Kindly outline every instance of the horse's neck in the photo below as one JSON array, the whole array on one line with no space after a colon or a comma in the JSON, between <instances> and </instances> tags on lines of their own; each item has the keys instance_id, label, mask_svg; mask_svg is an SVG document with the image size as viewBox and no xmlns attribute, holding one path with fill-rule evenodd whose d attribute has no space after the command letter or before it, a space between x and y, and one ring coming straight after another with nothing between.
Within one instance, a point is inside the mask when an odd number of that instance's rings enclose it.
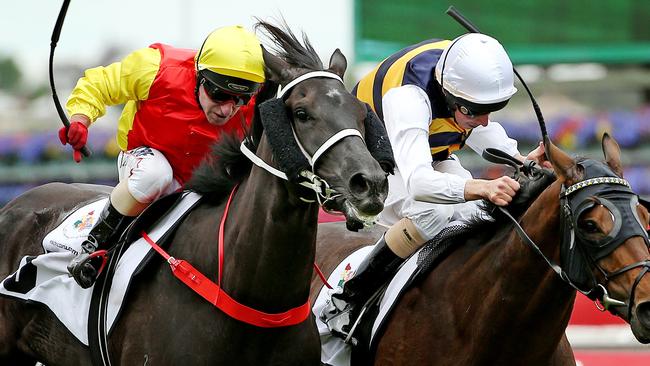
<instances>
[{"instance_id":1,"label":"horse's neck","mask_svg":"<svg viewBox=\"0 0 650 366\"><path fill-rule=\"evenodd\" d=\"M295 307L307 301L315 253L315 242L318 212L316 204L306 204L290 194L288 190L288 183L255 166L254 166L248 179L241 184L229 215L230 228L226 228L226 262L236 269L236 276L224 276L224 288L231 288L234 296L247 304L278 305L277 311L285 311L288 304ZM257 154L268 162L272 161L268 152ZM271 308L264 307L265 312L275 311ZM269 151L262 146L258 150Z\"/></svg>"},{"instance_id":2,"label":"horse's neck","mask_svg":"<svg viewBox=\"0 0 650 366\"><path fill-rule=\"evenodd\" d=\"M564 313L571 310L574 293L553 271L540 255L521 239L514 229L509 238L515 241L514 245L508 245L505 255L505 263L511 264L508 269L507 276L512 279L511 288L519 294L529 294L530 298L526 300L528 309L539 305L540 311ZM560 210L559 197L560 185L557 181L547 188L523 215L520 221L522 227L535 244L539 246L543 254L554 263L560 263ZM535 298L537 301L528 301Z\"/></svg>"}]
</instances>

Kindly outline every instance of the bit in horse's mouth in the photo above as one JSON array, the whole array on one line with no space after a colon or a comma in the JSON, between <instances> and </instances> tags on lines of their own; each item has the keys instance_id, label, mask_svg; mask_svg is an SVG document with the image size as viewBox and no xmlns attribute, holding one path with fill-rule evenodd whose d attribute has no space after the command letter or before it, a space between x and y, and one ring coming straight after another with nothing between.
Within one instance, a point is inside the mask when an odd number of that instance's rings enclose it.
<instances>
[{"instance_id":1,"label":"bit in horse's mouth","mask_svg":"<svg viewBox=\"0 0 650 366\"><path fill-rule=\"evenodd\" d=\"M351 204L349 200L345 200L344 204L343 211L345 215L348 220L354 220L358 221L365 227L369 227L375 225L377 221L377 215L367 215L360 212L356 207Z\"/></svg>"},{"instance_id":2,"label":"bit in horse's mouth","mask_svg":"<svg viewBox=\"0 0 650 366\"><path fill-rule=\"evenodd\" d=\"M378 215L370 215L360 212L349 199L343 198L342 196L327 202L322 206L324 210L331 213L337 212L343 214L346 219L346 225L349 230L356 231L361 229L370 227L376 224Z\"/></svg>"}]
</instances>

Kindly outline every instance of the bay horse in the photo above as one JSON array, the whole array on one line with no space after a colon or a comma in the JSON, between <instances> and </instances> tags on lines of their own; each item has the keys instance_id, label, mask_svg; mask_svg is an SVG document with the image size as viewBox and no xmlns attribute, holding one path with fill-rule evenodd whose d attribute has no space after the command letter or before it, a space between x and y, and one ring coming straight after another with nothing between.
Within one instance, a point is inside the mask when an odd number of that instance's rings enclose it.
<instances>
[{"instance_id":1,"label":"bay horse","mask_svg":"<svg viewBox=\"0 0 650 366\"><path fill-rule=\"evenodd\" d=\"M257 26L267 33L276 52L263 51L268 81L258 98L249 146L261 161L253 165L240 150L240 141L223 140L214 148L218 155L208 157L187 185L206 197L180 224L170 240L168 253L190 263L217 283L219 221L224 213L225 200L236 185L225 226L222 289L239 303L265 313L278 314L307 303L315 253L315 245L319 205L334 190L347 207L344 212L365 217L376 215L381 211L387 192L387 174L369 151L363 139L367 115L367 107L347 91L341 80L347 66L346 59L338 49L333 54L326 70L305 35L302 44L286 25L279 27L261 21ZM109 336L109 350L115 365L318 365L320 350L318 335L313 318L309 317L293 326L262 328L241 322L226 315L174 278L162 257L156 257L137 278L129 289L121 315ZM76 208L107 195L109 188L88 185L51 183L36 188L13 200L0 211L0 277L4 278L15 270L22 256L42 254L42 238ZM50 365L91 365L90 351L64 328L47 308L0 297L0 365L33 365L37 361ZM298 178L287 172L290 183L257 166L292 165L284 161L269 141L260 105L275 101L275 112L283 115L289 129L310 159L310 182L329 189L318 190L325 198L313 199L318 195L296 184ZM283 87L283 98L273 99L278 84ZM340 131L357 131L341 135Z\"/></svg>"},{"instance_id":2,"label":"bay horse","mask_svg":"<svg viewBox=\"0 0 650 366\"><path fill-rule=\"evenodd\" d=\"M551 144L551 160L557 180L551 179L515 217L523 230L543 256L518 234L514 224L504 215L497 215L495 222L473 223L459 236L450 238L455 249L438 259L436 267L415 280L405 291L373 341L374 347L361 349L351 357L354 365L575 365L573 353L565 335L577 289L600 301L612 313L627 321L639 343L650 343L650 278L645 275L650 266L647 232L649 214L623 180L619 146L614 140L605 134L603 145L606 163L589 159L574 159ZM358 233L343 232L339 223L326 223L319 226L317 246L317 263L327 275L350 253L360 247L374 243L384 230L377 229ZM319 279L314 279L312 293L314 299L322 285ZM358 336L367 340L367 333Z\"/></svg>"}]
</instances>

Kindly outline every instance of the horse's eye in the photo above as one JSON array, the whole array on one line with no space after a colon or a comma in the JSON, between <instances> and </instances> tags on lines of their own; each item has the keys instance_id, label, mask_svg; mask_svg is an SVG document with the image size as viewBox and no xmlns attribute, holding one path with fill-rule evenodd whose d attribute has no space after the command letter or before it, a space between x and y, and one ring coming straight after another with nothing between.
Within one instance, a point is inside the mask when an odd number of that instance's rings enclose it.
<instances>
[{"instance_id":1,"label":"horse's eye","mask_svg":"<svg viewBox=\"0 0 650 366\"><path fill-rule=\"evenodd\" d=\"M310 117L308 113L303 109L296 109L294 113L295 118L299 119L301 121L306 121L310 119Z\"/></svg>"},{"instance_id":2,"label":"horse's eye","mask_svg":"<svg viewBox=\"0 0 650 366\"><path fill-rule=\"evenodd\" d=\"M598 226L594 221L590 220L584 220L579 223L580 227L580 229L590 234L595 234L600 232L600 228Z\"/></svg>"}]
</instances>

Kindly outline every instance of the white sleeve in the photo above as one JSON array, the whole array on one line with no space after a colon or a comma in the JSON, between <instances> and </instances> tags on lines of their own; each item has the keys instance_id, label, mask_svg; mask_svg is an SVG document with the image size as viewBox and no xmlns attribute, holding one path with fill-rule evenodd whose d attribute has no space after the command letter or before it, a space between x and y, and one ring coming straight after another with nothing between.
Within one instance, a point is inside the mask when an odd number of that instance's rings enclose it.
<instances>
[{"instance_id":1,"label":"white sleeve","mask_svg":"<svg viewBox=\"0 0 650 366\"><path fill-rule=\"evenodd\" d=\"M466 179L452 174L435 171L432 167L432 159L428 140L431 117L431 109L428 97L422 89L412 84L391 89L384 95L382 100L384 120L393 151L397 167L401 174L408 192L415 200L436 203L451 203L464 202L464 191Z\"/></svg>"},{"instance_id":2,"label":"white sleeve","mask_svg":"<svg viewBox=\"0 0 650 366\"><path fill-rule=\"evenodd\" d=\"M486 148L497 148L513 156L519 153L518 148L517 141L509 137L503 127L497 122L489 121L487 126L479 126L473 129L469 137L467 138L466 143L469 147L480 155L481 155Z\"/></svg>"}]
</instances>

